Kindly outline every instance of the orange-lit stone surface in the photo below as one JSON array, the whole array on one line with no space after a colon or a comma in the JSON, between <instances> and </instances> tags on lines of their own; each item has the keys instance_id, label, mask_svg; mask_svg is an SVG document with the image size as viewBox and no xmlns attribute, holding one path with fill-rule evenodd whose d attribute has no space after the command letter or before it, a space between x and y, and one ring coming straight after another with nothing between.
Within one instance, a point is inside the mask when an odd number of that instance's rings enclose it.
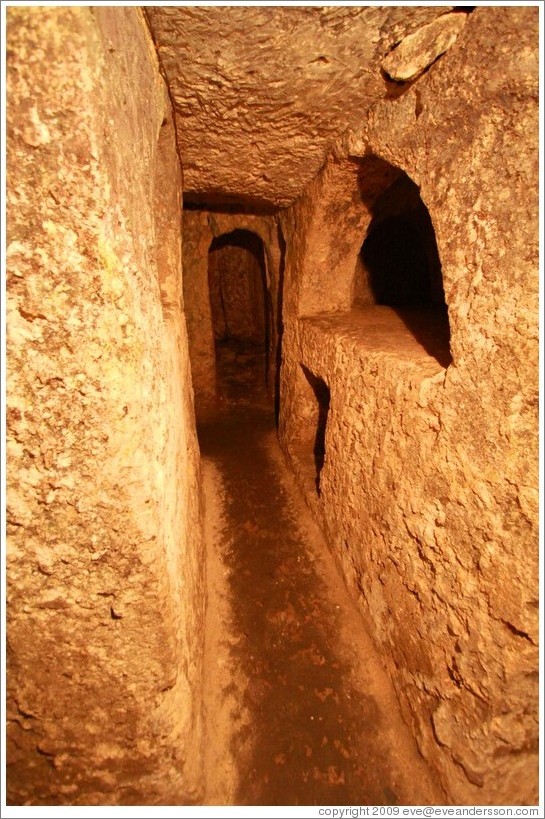
<instances>
[{"instance_id":1,"label":"orange-lit stone surface","mask_svg":"<svg viewBox=\"0 0 545 819\"><path fill-rule=\"evenodd\" d=\"M368 111L357 133L348 134L324 168L293 207L278 216L287 248L283 300L283 355L280 385L280 437L310 505L344 568L345 577L359 599L376 645L381 648L403 708L422 751L455 801L474 803L532 803L536 798L537 747L538 497L537 451L538 333L536 94L536 9L481 9L474 10L451 50L399 98L382 101ZM385 306L352 307L359 252L379 197L401 170L415 182L430 215L441 263L449 325L429 323L430 306L422 320ZM319 496L316 490L313 448L320 408L303 368L326 383L330 396ZM502 73L497 72L499 42L503 56Z\"/></svg>"},{"instance_id":2,"label":"orange-lit stone surface","mask_svg":"<svg viewBox=\"0 0 545 819\"><path fill-rule=\"evenodd\" d=\"M537 802L538 538L538 9L519 5L464 7L11 7L8 11L7 451L8 801L15 805L185 805L211 801L328 800L341 780L341 745L348 753L342 799L528 805ZM387 676L393 723L402 718L422 758L395 768L395 731L377 761L381 785L357 791L357 751L342 742L310 791L301 748L289 748L302 776L282 792L282 767L290 758L267 728L275 709L259 710L271 683L270 703L281 700L282 677L270 672L267 639L300 623L320 629L326 645L338 622L305 573L290 571L289 538L300 501L265 456L274 433L340 575L330 588L344 591L351 607L339 630L353 647L328 656L333 663L371 648ZM221 701L222 686L250 700L249 744L228 750L237 728ZM229 403L245 402L258 376L266 416L239 413L236 429L209 427ZM258 266L230 257L213 256L232 231L249 231L260 253ZM195 412L217 450L203 485ZM263 634L259 630L260 573L270 559L278 585L262 580L271 605ZM239 620L220 615L213 565L234 596ZM236 498L229 530L210 531L229 482ZM348 670L332 683L345 721L359 712L342 697L355 691ZM243 443L250 445L242 486L226 475ZM242 675L209 673L216 659L236 656ZM278 536L282 548L254 556L265 529ZM229 532L242 530L241 554L228 554ZM227 787L214 789L214 766L226 763ZM315 694L306 674L294 711ZM316 607L289 609L289 593L301 603L307 590ZM211 537L216 541L226 563L210 564ZM292 546L305 560L310 553L303 538ZM405 786L393 786L395 769L403 772Z\"/></svg>"},{"instance_id":3,"label":"orange-lit stone surface","mask_svg":"<svg viewBox=\"0 0 545 819\"><path fill-rule=\"evenodd\" d=\"M180 176L169 100L142 12L134 8L10 8L9 12L8 273L8 545L7 549L8 675L8 801L13 804L176 804L197 799L200 786L200 667L203 607L198 464L184 317L181 311Z\"/></svg>"}]
</instances>

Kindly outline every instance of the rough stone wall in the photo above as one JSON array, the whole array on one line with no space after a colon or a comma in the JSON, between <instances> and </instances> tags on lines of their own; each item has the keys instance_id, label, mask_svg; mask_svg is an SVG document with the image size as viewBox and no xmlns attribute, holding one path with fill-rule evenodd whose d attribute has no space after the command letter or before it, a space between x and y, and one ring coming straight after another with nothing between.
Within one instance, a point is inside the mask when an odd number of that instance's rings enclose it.
<instances>
[{"instance_id":1,"label":"rough stone wall","mask_svg":"<svg viewBox=\"0 0 545 819\"><path fill-rule=\"evenodd\" d=\"M436 769L449 798L458 803L532 804L537 801L538 480L537 467L538 325L537 8L480 8L472 13L454 46L415 82L371 109L360 132L349 134L319 176L281 220L286 246L280 436L307 498L326 531L394 681L404 713L424 755ZM371 218L372 202L396 178L392 168L403 170L418 185L435 229L449 314L451 365L446 367L420 343L390 307L351 308L352 286L358 253ZM319 494L316 490L311 448L319 407L301 365L331 389ZM307 429L306 454L300 452Z\"/></svg>"},{"instance_id":2,"label":"rough stone wall","mask_svg":"<svg viewBox=\"0 0 545 819\"><path fill-rule=\"evenodd\" d=\"M8 291L8 659L8 800L10 804L179 804L198 799L200 711L199 687L203 608L198 457L181 286L181 182L170 103L142 12L133 8L9 8L8 13Z\"/></svg>"},{"instance_id":3,"label":"rough stone wall","mask_svg":"<svg viewBox=\"0 0 545 819\"><path fill-rule=\"evenodd\" d=\"M282 295L282 240L275 218L241 213L222 213L197 210L185 210L183 214L183 241L184 290L192 374L197 414L205 411L216 398L216 376L213 322L210 297L208 268L210 247L214 239L236 230L250 231L262 240L265 259L265 273L270 309L269 362L269 384L276 385L277 351L281 329L279 325Z\"/></svg>"}]
</instances>

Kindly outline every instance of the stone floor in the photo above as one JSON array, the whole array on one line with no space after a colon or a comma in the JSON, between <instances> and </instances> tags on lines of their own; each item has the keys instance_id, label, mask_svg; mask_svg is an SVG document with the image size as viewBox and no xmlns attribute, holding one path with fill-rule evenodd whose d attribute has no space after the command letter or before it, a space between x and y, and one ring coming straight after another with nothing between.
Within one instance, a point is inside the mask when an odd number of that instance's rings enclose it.
<instances>
[{"instance_id":1,"label":"stone floor","mask_svg":"<svg viewBox=\"0 0 545 819\"><path fill-rule=\"evenodd\" d=\"M248 349L224 350L219 358L221 409L198 426L203 462L208 538L208 640L206 656L207 803L250 805L382 805L427 804L442 801L400 717L396 701L356 607L319 532L294 485L277 444L273 412L265 397L263 356Z\"/></svg>"}]
</instances>

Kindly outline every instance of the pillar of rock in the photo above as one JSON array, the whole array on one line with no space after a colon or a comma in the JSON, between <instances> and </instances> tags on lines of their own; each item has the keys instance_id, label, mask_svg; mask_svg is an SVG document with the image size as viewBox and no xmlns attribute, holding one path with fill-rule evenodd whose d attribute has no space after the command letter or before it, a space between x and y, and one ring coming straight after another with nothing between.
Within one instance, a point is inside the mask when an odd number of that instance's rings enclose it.
<instances>
[{"instance_id":1,"label":"pillar of rock","mask_svg":"<svg viewBox=\"0 0 545 819\"><path fill-rule=\"evenodd\" d=\"M9 79L8 190L8 471L8 801L12 804L179 804L197 800L200 784L200 665L203 609L198 460L181 283L181 176L169 99L142 11L132 8L12 8L8 10L8 75Z\"/></svg>"}]
</instances>

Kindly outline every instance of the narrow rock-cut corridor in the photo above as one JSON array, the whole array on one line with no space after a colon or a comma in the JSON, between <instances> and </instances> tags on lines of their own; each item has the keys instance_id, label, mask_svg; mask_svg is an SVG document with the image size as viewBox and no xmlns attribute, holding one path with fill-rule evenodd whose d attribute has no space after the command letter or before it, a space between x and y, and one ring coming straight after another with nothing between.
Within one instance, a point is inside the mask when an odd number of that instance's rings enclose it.
<instances>
[{"instance_id":1,"label":"narrow rock-cut corridor","mask_svg":"<svg viewBox=\"0 0 545 819\"><path fill-rule=\"evenodd\" d=\"M534 0L513 5L377 4L9 4L0 22L6 35L6 437L5 550L6 774L0 783L0 814L15 819L22 806L95 807L239 805L310 805L377 806L376 816L399 815L409 805L517 806L544 806L540 751L539 195L540 3Z\"/></svg>"},{"instance_id":2,"label":"narrow rock-cut corridor","mask_svg":"<svg viewBox=\"0 0 545 819\"><path fill-rule=\"evenodd\" d=\"M265 805L319 805L340 804L389 805L433 802L436 797L427 772L402 723L392 693L347 590L286 469L276 440L275 421L255 373L260 358L240 355L235 369L233 355L218 362L220 387L225 397L221 411L198 426L204 466L208 529L208 640L205 678L206 682L208 802ZM249 384L257 387L250 397Z\"/></svg>"}]
</instances>

